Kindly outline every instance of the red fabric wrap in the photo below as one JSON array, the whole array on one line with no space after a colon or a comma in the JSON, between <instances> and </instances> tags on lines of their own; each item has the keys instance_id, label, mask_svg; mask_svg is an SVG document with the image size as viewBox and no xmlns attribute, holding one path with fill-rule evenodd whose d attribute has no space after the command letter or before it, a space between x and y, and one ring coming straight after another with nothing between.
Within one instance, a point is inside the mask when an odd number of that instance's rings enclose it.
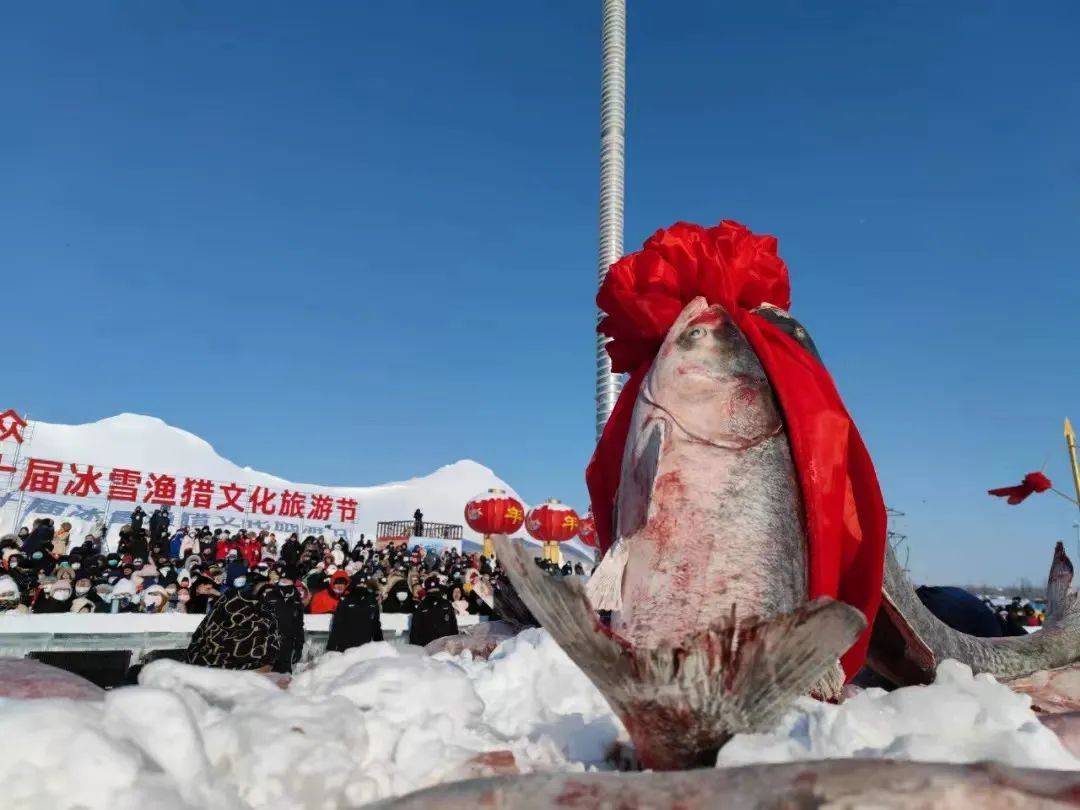
<instances>
[{"instance_id":1,"label":"red fabric wrap","mask_svg":"<svg viewBox=\"0 0 1080 810\"><path fill-rule=\"evenodd\" d=\"M1041 472L1031 472L1026 475L1020 485L988 490L988 494L999 497L1007 497L1007 503L1011 505L1019 504L1032 494L1044 492L1052 488L1052 481Z\"/></svg>"},{"instance_id":2,"label":"red fabric wrap","mask_svg":"<svg viewBox=\"0 0 1080 810\"><path fill-rule=\"evenodd\" d=\"M871 629L880 603L886 542L886 511L872 461L826 369L794 340L750 310L765 302L786 310L790 308L790 288L786 264L778 257L775 237L755 235L737 222L724 221L712 229L681 222L654 234L639 252L626 256L612 266L596 300L605 315L597 330L611 338L607 346L614 372L630 372L586 472L600 547L605 553L613 541L613 510L618 489L623 453L638 392L669 328L686 305L697 296L724 307L742 331L762 363L782 411L802 495L808 543L809 597L830 596L860 609L867 618L867 630L841 660L848 679L854 675L865 659Z\"/></svg>"}]
</instances>

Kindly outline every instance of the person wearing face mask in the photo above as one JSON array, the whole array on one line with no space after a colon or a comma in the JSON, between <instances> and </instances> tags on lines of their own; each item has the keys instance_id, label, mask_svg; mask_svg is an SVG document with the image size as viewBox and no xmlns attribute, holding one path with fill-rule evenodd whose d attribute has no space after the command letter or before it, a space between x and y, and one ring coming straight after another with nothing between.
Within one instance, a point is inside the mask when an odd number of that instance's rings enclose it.
<instances>
[{"instance_id":1,"label":"person wearing face mask","mask_svg":"<svg viewBox=\"0 0 1080 810\"><path fill-rule=\"evenodd\" d=\"M410 644L422 647L439 638L458 634L458 628L455 610L447 598L441 585L436 577L429 577L423 584L424 595L414 611L410 625L409 640Z\"/></svg>"},{"instance_id":2,"label":"person wearing face mask","mask_svg":"<svg viewBox=\"0 0 1080 810\"><path fill-rule=\"evenodd\" d=\"M29 612L26 606L22 604L21 596L19 588L14 579L8 575L0 575L0 614L15 613L25 613Z\"/></svg>"},{"instance_id":3,"label":"person wearing face mask","mask_svg":"<svg viewBox=\"0 0 1080 810\"><path fill-rule=\"evenodd\" d=\"M32 597L38 586L38 575L30 560L19 551L6 556L5 565L8 573L17 585L24 605L28 607Z\"/></svg>"},{"instance_id":4,"label":"person wearing face mask","mask_svg":"<svg viewBox=\"0 0 1080 810\"><path fill-rule=\"evenodd\" d=\"M340 652L375 641L383 641L379 605L374 593L365 581L358 581L344 598L340 601L332 619L326 648L327 652L336 651Z\"/></svg>"},{"instance_id":5,"label":"person wearing face mask","mask_svg":"<svg viewBox=\"0 0 1080 810\"><path fill-rule=\"evenodd\" d=\"M74 588L74 594L77 599L85 599L91 604L93 612L107 612L107 607L99 595L94 589L90 578L86 577L81 577L75 581Z\"/></svg>"},{"instance_id":6,"label":"person wearing face mask","mask_svg":"<svg viewBox=\"0 0 1080 810\"><path fill-rule=\"evenodd\" d=\"M69 581L65 580L57 580L47 594L42 592L35 601L32 607L32 612L36 614L66 613L70 611L73 589Z\"/></svg>"},{"instance_id":7,"label":"person wearing face mask","mask_svg":"<svg viewBox=\"0 0 1080 810\"><path fill-rule=\"evenodd\" d=\"M181 587L177 589L176 599L175 612L180 613L188 613L188 605L191 599L191 594L189 589L185 587Z\"/></svg>"},{"instance_id":8,"label":"person wearing face mask","mask_svg":"<svg viewBox=\"0 0 1080 810\"><path fill-rule=\"evenodd\" d=\"M281 642L280 649L273 665L273 671L280 673L291 673L294 666L301 658L305 641L304 614L304 607L301 596L290 578L279 578L276 583L263 588L261 597L268 610L276 617Z\"/></svg>"},{"instance_id":9,"label":"person wearing face mask","mask_svg":"<svg viewBox=\"0 0 1080 810\"><path fill-rule=\"evenodd\" d=\"M327 588L321 590L312 597L310 612L314 614L320 614L333 613L348 590L350 579L349 575L343 571L335 571L331 577Z\"/></svg>"},{"instance_id":10,"label":"person wearing face mask","mask_svg":"<svg viewBox=\"0 0 1080 810\"><path fill-rule=\"evenodd\" d=\"M386 588L386 594L382 603L382 612L387 613L412 613L416 607L407 581L401 577L395 577L388 581Z\"/></svg>"}]
</instances>

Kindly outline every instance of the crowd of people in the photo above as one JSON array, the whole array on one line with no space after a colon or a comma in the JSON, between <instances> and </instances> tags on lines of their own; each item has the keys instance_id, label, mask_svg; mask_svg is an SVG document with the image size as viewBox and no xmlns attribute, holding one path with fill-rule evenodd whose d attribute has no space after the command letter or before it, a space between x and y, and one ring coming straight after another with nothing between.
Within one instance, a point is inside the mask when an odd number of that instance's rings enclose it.
<instances>
[{"instance_id":1,"label":"crowd of people","mask_svg":"<svg viewBox=\"0 0 1080 810\"><path fill-rule=\"evenodd\" d=\"M0 612L47 613L178 613L209 614L193 637L188 659L193 663L236 668L261 668L271 657L274 671L289 672L304 648L304 614L333 614L327 648L339 650L382 639L381 614L411 613L409 643L420 645L458 632L457 618L467 615L492 616L494 590L502 574L493 561L481 555L395 544L380 547L362 535L351 547L345 539L320 535L277 537L274 532L183 527L170 532L168 511L161 509L149 515L137 508L129 524L122 527L116 550L103 547L100 526L77 541L68 522L56 527L51 518L41 518L15 535L0 536Z\"/></svg>"}]
</instances>

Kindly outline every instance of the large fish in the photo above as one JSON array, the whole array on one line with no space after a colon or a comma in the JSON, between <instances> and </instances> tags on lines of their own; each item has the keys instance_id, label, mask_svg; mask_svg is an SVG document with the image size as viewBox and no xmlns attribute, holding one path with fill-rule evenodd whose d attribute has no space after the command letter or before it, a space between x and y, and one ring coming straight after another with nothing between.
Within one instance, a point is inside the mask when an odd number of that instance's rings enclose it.
<instances>
[{"instance_id":1,"label":"large fish","mask_svg":"<svg viewBox=\"0 0 1080 810\"><path fill-rule=\"evenodd\" d=\"M865 627L865 617L855 608L825 598L807 602L806 545L798 486L780 412L762 366L741 332L722 308L699 298L688 304L668 333L640 391L625 452L617 506L617 543L591 581L588 596L578 584L546 578L525 553L496 540L501 561L530 609L606 697L627 728L643 766L659 769L713 764L717 750L732 734L770 727L797 696L813 690L834 694L843 683L837 660ZM610 631L596 626L594 609L616 609Z\"/></svg>"},{"instance_id":2,"label":"large fish","mask_svg":"<svg viewBox=\"0 0 1080 810\"><path fill-rule=\"evenodd\" d=\"M731 616L766 618L795 610L807 600L807 553L799 490L783 421L766 375L753 349L724 309L699 298L688 304L671 328L639 392L625 451L616 508L616 544L590 586L590 594L600 608L617 609L611 628L633 645L646 647L687 637Z\"/></svg>"}]
</instances>

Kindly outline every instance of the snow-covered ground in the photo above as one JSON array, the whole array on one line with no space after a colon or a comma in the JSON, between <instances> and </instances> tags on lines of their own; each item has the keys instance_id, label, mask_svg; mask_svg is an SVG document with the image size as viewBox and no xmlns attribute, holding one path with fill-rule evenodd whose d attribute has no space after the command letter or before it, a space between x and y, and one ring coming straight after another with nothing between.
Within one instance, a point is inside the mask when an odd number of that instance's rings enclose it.
<instances>
[{"instance_id":1,"label":"snow-covered ground","mask_svg":"<svg viewBox=\"0 0 1080 810\"><path fill-rule=\"evenodd\" d=\"M605 768L605 753L624 733L601 696L543 630L529 630L502 645L488 661L425 655L380 644L322 657L283 691L261 675L198 669L163 660L144 669L139 686L111 691L101 703L60 700L3 701L0 707L0 738L7 743L0 767L5 807L96 808L328 808L352 806L443 782L485 773L476 758L486 752L511 751L521 771ZM835 707L802 700L772 734L737 736L721 753L720 766L765 761L846 756L973 761L982 759L1060 769L1080 769L1080 765L1036 719L1024 697L951 661L941 667L935 685L902 689L887 695L873 690Z\"/></svg>"}]
</instances>

